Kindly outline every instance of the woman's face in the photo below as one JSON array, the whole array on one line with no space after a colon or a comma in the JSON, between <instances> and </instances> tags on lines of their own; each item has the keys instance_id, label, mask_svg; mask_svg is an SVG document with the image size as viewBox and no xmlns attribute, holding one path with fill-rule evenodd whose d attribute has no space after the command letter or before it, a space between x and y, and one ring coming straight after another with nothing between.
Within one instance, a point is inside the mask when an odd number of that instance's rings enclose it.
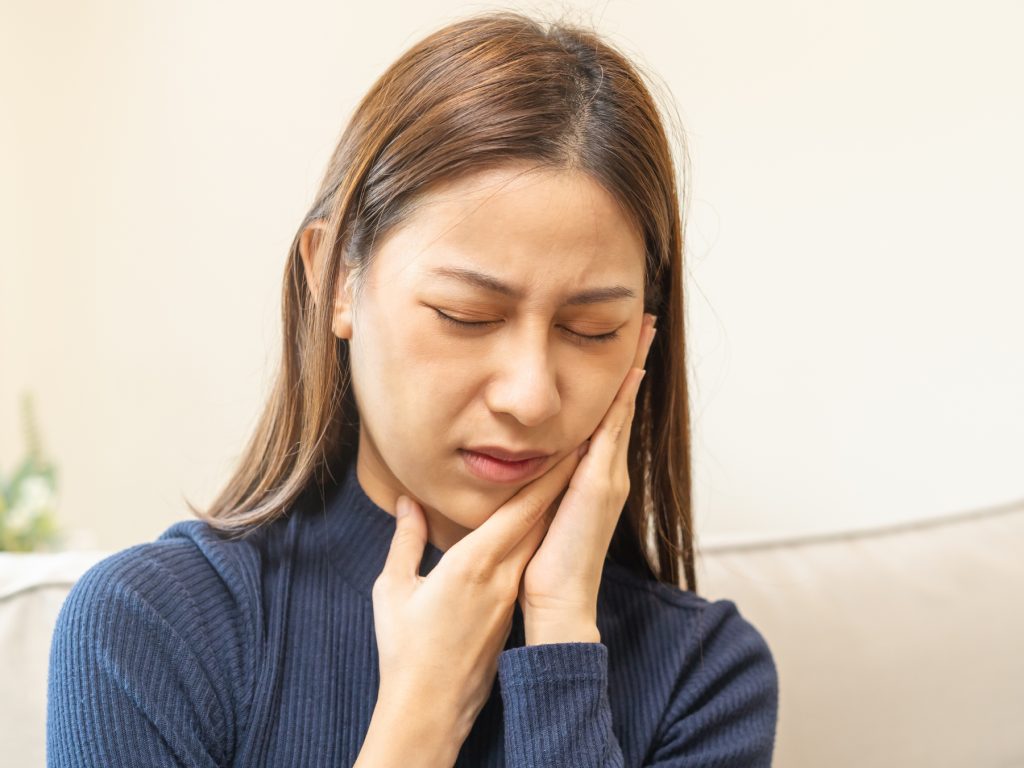
<instances>
[{"instance_id":1,"label":"woman's face","mask_svg":"<svg viewBox=\"0 0 1024 768\"><path fill-rule=\"evenodd\" d=\"M531 170L519 165L481 172L432 189L410 218L379 241L357 304L344 311L351 295L340 292L334 333L350 339L351 372L360 418L357 476L372 501L393 514L401 493L416 499L426 512L430 542L444 551L481 524L520 489L574 450L595 431L632 365L643 319L644 241L609 193L587 175L572 171ZM528 476L510 482L483 479L469 470L463 450L477 445L551 454ZM481 325L460 328L440 315Z\"/></svg>"}]
</instances>

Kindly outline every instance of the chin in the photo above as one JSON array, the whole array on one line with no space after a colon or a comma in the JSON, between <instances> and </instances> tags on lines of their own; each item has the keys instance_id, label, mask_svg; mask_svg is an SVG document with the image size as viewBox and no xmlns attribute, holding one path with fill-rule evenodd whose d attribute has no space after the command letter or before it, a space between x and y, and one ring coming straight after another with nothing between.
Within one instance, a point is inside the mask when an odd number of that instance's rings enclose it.
<instances>
[{"instance_id":1,"label":"chin","mask_svg":"<svg viewBox=\"0 0 1024 768\"><path fill-rule=\"evenodd\" d=\"M518 492L519 488L483 488L473 483L472 479L463 479L437 494L440 503L434 507L451 522L467 530L473 530L481 525Z\"/></svg>"}]
</instances>

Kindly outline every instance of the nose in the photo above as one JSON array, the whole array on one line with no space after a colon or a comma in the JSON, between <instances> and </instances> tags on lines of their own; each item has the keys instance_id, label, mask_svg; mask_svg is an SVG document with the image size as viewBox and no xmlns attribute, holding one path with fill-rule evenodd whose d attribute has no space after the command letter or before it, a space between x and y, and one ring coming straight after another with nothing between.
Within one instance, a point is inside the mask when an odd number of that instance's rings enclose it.
<instances>
[{"instance_id":1,"label":"nose","mask_svg":"<svg viewBox=\"0 0 1024 768\"><path fill-rule=\"evenodd\" d=\"M522 333L509 335L506 343L494 350L493 374L488 382L485 394L487 404L491 411L497 413L508 413L525 426L538 426L558 412L561 406L557 383L557 370L554 363L548 329L542 326L538 329L524 329Z\"/></svg>"}]
</instances>

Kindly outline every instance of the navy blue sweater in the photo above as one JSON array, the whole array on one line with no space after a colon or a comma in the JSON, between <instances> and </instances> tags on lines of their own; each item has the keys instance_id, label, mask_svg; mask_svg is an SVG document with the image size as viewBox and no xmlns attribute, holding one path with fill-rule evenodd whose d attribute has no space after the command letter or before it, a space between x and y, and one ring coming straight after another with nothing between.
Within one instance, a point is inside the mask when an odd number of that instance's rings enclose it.
<instances>
[{"instance_id":1,"label":"navy blue sweater","mask_svg":"<svg viewBox=\"0 0 1024 768\"><path fill-rule=\"evenodd\" d=\"M50 656L47 721L47 765L116 768L123 766L288 766L350 766L355 762L373 714L380 679L370 590L384 565L396 524L395 518L368 498L358 482L353 463L323 503L319 494L307 493L286 515L245 539L230 542L200 520L177 521L156 540L112 554L90 568L72 588L58 616ZM460 751L456 766L591 768L610 766L753 768L770 765L777 719L778 681L773 657L763 637L728 600L711 601L665 584L645 580L606 559L598 600L599 643L575 642L525 646L522 616L518 604L491 694ZM428 542L419 573L426 576L444 554Z\"/></svg>"}]
</instances>

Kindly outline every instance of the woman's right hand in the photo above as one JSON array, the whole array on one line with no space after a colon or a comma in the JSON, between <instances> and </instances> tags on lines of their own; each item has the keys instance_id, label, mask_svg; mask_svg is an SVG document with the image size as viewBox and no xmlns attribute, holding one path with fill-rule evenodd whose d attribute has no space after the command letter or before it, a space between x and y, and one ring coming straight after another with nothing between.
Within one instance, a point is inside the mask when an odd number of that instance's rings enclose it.
<instances>
[{"instance_id":1,"label":"woman's right hand","mask_svg":"<svg viewBox=\"0 0 1024 768\"><path fill-rule=\"evenodd\" d=\"M489 696L497 673L498 658L509 636L522 573L542 541L580 459L576 449L522 489L477 528L447 550L441 560L425 578L418 573L427 537L427 521L418 503L400 496L396 528L385 566L371 590L380 667L379 705L411 725L408 719L420 716L430 721L425 725L449 730L456 750L462 745Z\"/></svg>"}]
</instances>

